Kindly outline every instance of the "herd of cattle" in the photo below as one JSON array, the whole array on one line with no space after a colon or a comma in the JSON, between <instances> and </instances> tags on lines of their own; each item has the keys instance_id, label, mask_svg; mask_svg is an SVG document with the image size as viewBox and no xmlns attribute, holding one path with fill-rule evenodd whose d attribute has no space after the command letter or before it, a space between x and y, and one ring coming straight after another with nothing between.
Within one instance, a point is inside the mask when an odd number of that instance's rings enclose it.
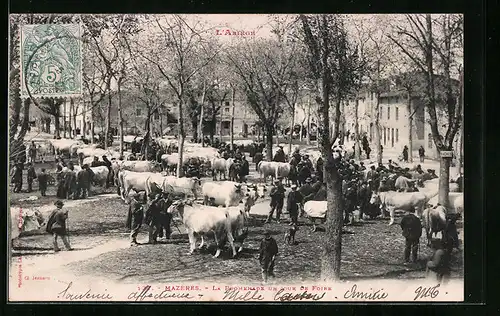
<instances>
[{"instance_id":1,"label":"herd of cattle","mask_svg":"<svg viewBox=\"0 0 500 316\"><path fill-rule=\"evenodd\" d=\"M264 161L258 162L257 169L264 183L256 184L239 183L232 181L203 182L198 178L178 178L170 173L178 165L178 153L162 154L162 164L156 161L126 160L130 153L126 152L121 156L118 151L100 149L93 145L86 145L73 140L51 140L52 150L59 154L76 155L80 157L80 164L91 164L95 157L107 156L111 158L111 167L101 166L91 168L94 174L94 182L104 185L111 175L117 187L117 192L123 201L128 204L130 192L144 192L145 197L150 198L157 192L166 192L179 198L169 207L168 212L179 215L187 231L190 243L190 254L194 251L196 244L195 234L202 236L200 248L205 244L204 235L210 232L214 232L218 255L227 240L230 244L234 257L237 253L234 244L235 240L241 242L240 251L248 230L250 210L257 200L265 196L266 188L265 181L268 177L287 180L290 170L290 163ZM401 175L388 174L388 181L392 181L392 189L387 191L373 190L369 203L379 205L382 210L391 213L397 210L413 210L423 219L428 235L437 232L444 217L442 208L436 208L439 185L437 178L422 178L421 173L414 173L413 180ZM187 142L184 151L184 161L195 158L201 161L215 174L226 175L234 162L233 158L223 159L215 148L203 147L199 144ZM11 237L15 238L23 231L39 229L44 217L35 210L29 210L20 216L15 211L12 218L14 231ZM327 205L326 201L311 200L304 203L303 210L312 220L325 219ZM463 213L463 192L450 192L449 211ZM416 180L419 185L418 192L398 192ZM176 139L158 139L158 143L167 147L175 143ZM319 157L319 151L305 150L315 163ZM346 155L341 146L336 146L334 152L335 157ZM365 180L369 177L369 168L363 171ZM450 191L456 191L455 184L450 184ZM75 171L79 172L82 168L75 165Z\"/></svg>"}]
</instances>

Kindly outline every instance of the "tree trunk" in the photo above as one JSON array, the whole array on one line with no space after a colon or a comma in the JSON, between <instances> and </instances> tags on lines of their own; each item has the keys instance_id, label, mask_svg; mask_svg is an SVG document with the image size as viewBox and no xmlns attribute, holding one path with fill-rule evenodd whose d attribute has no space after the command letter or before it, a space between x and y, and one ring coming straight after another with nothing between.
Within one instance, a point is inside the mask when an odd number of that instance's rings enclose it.
<instances>
[{"instance_id":1,"label":"tree trunk","mask_svg":"<svg viewBox=\"0 0 500 316\"><path fill-rule=\"evenodd\" d=\"M381 144L381 137L380 116L380 104L379 99L380 99L378 94L377 92L375 96L376 98L376 103L374 116L375 118L374 126L375 130L375 141L377 157L377 163L382 163L383 153L380 148Z\"/></svg>"},{"instance_id":2,"label":"tree trunk","mask_svg":"<svg viewBox=\"0 0 500 316\"><path fill-rule=\"evenodd\" d=\"M439 186L439 193L438 200L440 204L447 208L449 204L449 185L450 167L452 158L440 158L440 163Z\"/></svg>"},{"instance_id":3,"label":"tree trunk","mask_svg":"<svg viewBox=\"0 0 500 316\"><path fill-rule=\"evenodd\" d=\"M94 106L92 102L92 96L89 105L90 103L90 130L91 144L94 144L95 131L94 114Z\"/></svg>"},{"instance_id":4,"label":"tree trunk","mask_svg":"<svg viewBox=\"0 0 500 316\"><path fill-rule=\"evenodd\" d=\"M110 89L108 89L108 105L106 111L106 117L105 136L104 135L105 139L104 149L107 149L108 147L108 140L110 135L109 134L111 127L111 113L112 99L112 95Z\"/></svg>"},{"instance_id":5,"label":"tree trunk","mask_svg":"<svg viewBox=\"0 0 500 316\"><path fill-rule=\"evenodd\" d=\"M411 95L412 94L408 93L407 114L408 112L408 155L409 163L413 163L413 142L412 138L413 134L413 116L411 102Z\"/></svg>"},{"instance_id":6,"label":"tree trunk","mask_svg":"<svg viewBox=\"0 0 500 316\"><path fill-rule=\"evenodd\" d=\"M324 177L327 189L327 199L326 232L321 263L321 280L326 282L340 279L341 259L342 230L343 224L343 215L342 182L333 161L332 150L324 147L323 151L327 150L326 155L328 156L324 166Z\"/></svg>"},{"instance_id":7,"label":"tree trunk","mask_svg":"<svg viewBox=\"0 0 500 316\"><path fill-rule=\"evenodd\" d=\"M361 160L361 151L360 140L361 138L359 132L359 101L357 98L355 101L355 158L357 161Z\"/></svg>"},{"instance_id":8,"label":"tree trunk","mask_svg":"<svg viewBox=\"0 0 500 316\"><path fill-rule=\"evenodd\" d=\"M220 140L222 143L223 131L223 109L222 104L223 106L223 101L221 101L220 110L220 130L219 132Z\"/></svg>"},{"instance_id":9,"label":"tree trunk","mask_svg":"<svg viewBox=\"0 0 500 316\"><path fill-rule=\"evenodd\" d=\"M292 106L292 114L290 128L289 144L289 148L288 152L290 156L292 153L292 146L294 130L295 118L295 103L293 103Z\"/></svg>"},{"instance_id":10,"label":"tree trunk","mask_svg":"<svg viewBox=\"0 0 500 316\"><path fill-rule=\"evenodd\" d=\"M163 126L163 106L161 106L159 110L160 112L159 116L160 118L160 138L164 137L163 136L163 129L164 131Z\"/></svg>"},{"instance_id":11,"label":"tree trunk","mask_svg":"<svg viewBox=\"0 0 500 316\"><path fill-rule=\"evenodd\" d=\"M338 101L341 108L341 115L339 127L340 127L341 135L339 142L340 145L344 145L344 144L346 140L346 130L345 126L346 122L345 117L345 104L340 98L339 101Z\"/></svg>"},{"instance_id":12,"label":"tree trunk","mask_svg":"<svg viewBox=\"0 0 500 316\"><path fill-rule=\"evenodd\" d=\"M63 120L63 137L65 138L67 137L66 132L67 134L67 126L66 122L67 108L66 99L64 99L63 116L62 114Z\"/></svg>"},{"instance_id":13,"label":"tree trunk","mask_svg":"<svg viewBox=\"0 0 500 316\"><path fill-rule=\"evenodd\" d=\"M119 147L120 157L123 157L124 147L124 135L123 116L122 109L121 88L121 83L122 79L121 76L117 83L118 101L118 105L119 125Z\"/></svg>"},{"instance_id":14,"label":"tree trunk","mask_svg":"<svg viewBox=\"0 0 500 316\"><path fill-rule=\"evenodd\" d=\"M49 116L48 119L47 117L44 121L45 127L45 133L51 134L49 133L51 133L50 126L51 120Z\"/></svg>"},{"instance_id":15,"label":"tree trunk","mask_svg":"<svg viewBox=\"0 0 500 316\"><path fill-rule=\"evenodd\" d=\"M273 152L272 153L273 142L273 127L275 126L267 125L266 126L266 157L267 161L272 161L273 156L272 158Z\"/></svg>"},{"instance_id":16,"label":"tree trunk","mask_svg":"<svg viewBox=\"0 0 500 316\"><path fill-rule=\"evenodd\" d=\"M183 155L185 136L184 124L183 113L183 109L182 98L179 98L178 107L179 123L178 144L178 153L179 157L177 171L177 177L182 177L183 175Z\"/></svg>"},{"instance_id":17,"label":"tree trunk","mask_svg":"<svg viewBox=\"0 0 500 316\"><path fill-rule=\"evenodd\" d=\"M83 105L82 112L82 118L83 124L81 134L82 132L82 136L86 138L87 126L87 104L83 98L82 101L82 107Z\"/></svg>"},{"instance_id":18,"label":"tree trunk","mask_svg":"<svg viewBox=\"0 0 500 316\"><path fill-rule=\"evenodd\" d=\"M232 97L231 112L230 131L230 139L231 149L234 150L234 121L235 103L235 90L233 86L232 89Z\"/></svg>"},{"instance_id":19,"label":"tree trunk","mask_svg":"<svg viewBox=\"0 0 500 316\"><path fill-rule=\"evenodd\" d=\"M204 147L204 135L203 130L204 110L204 105L206 93L206 83L204 80L203 85L202 98L201 102L200 115L198 130L199 130L198 134L201 140L202 147Z\"/></svg>"},{"instance_id":20,"label":"tree trunk","mask_svg":"<svg viewBox=\"0 0 500 316\"><path fill-rule=\"evenodd\" d=\"M70 97L70 101L68 117L68 128L69 138L72 139L73 139L73 123L72 125L73 111L74 102L73 98Z\"/></svg>"},{"instance_id":21,"label":"tree trunk","mask_svg":"<svg viewBox=\"0 0 500 316\"><path fill-rule=\"evenodd\" d=\"M310 145L311 143L311 139L310 134L311 136L310 114L311 110L310 97L308 97L308 101L307 104L308 108L307 115L307 145Z\"/></svg>"}]
</instances>

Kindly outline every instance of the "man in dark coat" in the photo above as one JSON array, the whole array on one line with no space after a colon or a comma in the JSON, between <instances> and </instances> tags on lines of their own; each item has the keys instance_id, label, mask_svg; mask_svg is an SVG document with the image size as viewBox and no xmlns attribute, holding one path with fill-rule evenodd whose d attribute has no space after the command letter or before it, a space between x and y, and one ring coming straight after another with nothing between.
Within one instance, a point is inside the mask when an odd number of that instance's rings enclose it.
<instances>
[{"instance_id":1,"label":"man in dark coat","mask_svg":"<svg viewBox=\"0 0 500 316\"><path fill-rule=\"evenodd\" d=\"M21 192L23 183L23 172L24 166L22 162L18 161L17 161L14 168L14 174L12 178L12 182L14 183L14 187L13 191L14 193L18 193Z\"/></svg>"},{"instance_id":2,"label":"man in dark coat","mask_svg":"<svg viewBox=\"0 0 500 316\"><path fill-rule=\"evenodd\" d=\"M56 194L57 198L63 199L66 198L66 194L65 179L65 172L62 171L62 167L61 165L57 165L56 174L57 189Z\"/></svg>"},{"instance_id":3,"label":"man in dark coat","mask_svg":"<svg viewBox=\"0 0 500 316\"><path fill-rule=\"evenodd\" d=\"M298 182L301 187L305 182L306 179L311 177L311 169L309 164L304 156L302 161L299 163L297 168L298 170Z\"/></svg>"},{"instance_id":4,"label":"man in dark coat","mask_svg":"<svg viewBox=\"0 0 500 316\"><path fill-rule=\"evenodd\" d=\"M294 159L295 157L295 159L297 163L301 161L301 157L300 153L299 148L296 148L292 156Z\"/></svg>"},{"instance_id":5,"label":"man in dark coat","mask_svg":"<svg viewBox=\"0 0 500 316\"><path fill-rule=\"evenodd\" d=\"M446 239L441 240L433 240L431 244L433 249L435 250L431 260L427 262L426 268L426 275L429 270L436 273L436 278L438 283L447 283L451 273L450 263L451 255L453 247L448 243Z\"/></svg>"},{"instance_id":6,"label":"man in dark coat","mask_svg":"<svg viewBox=\"0 0 500 316\"><path fill-rule=\"evenodd\" d=\"M344 187L343 185L344 193L344 199L345 203L344 208L344 224L349 224L350 222L350 216L354 211L356 207L357 193L356 181L355 180L351 180L345 183L348 184Z\"/></svg>"},{"instance_id":7,"label":"man in dark coat","mask_svg":"<svg viewBox=\"0 0 500 316\"><path fill-rule=\"evenodd\" d=\"M47 185L48 181L48 176L46 173L46 169L42 167L41 171L42 172L38 174L37 178L39 186L39 191L40 189L41 196L46 196Z\"/></svg>"},{"instance_id":8,"label":"man in dark coat","mask_svg":"<svg viewBox=\"0 0 500 316\"><path fill-rule=\"evenodd\" d=\"M275 155L273 159L273 161L278 162L286 162L286 159L284 151L282 146L279 146L279 148Z\"/></svg>"},{"instance_id":9,"label":"man in dark coat","mask_svg":"<svg viewBox=\"0 0 500 316\"><path fill-rule=\"evenodd\" d=\"M105 187L107 188L111 185L113 185L113 175L112 164L108 159L106 155L103 155L102 158L103 161L105 166L108 168L108 174Z\"/></svg>"},{"instance_id":10,"label":"man in dark coat","mask_svg":"<svg viewBox=\"0 0 500 316\"><path fill-rule=\"evenodd\" d=\"M68 169L64 175L65 188L66 194L66 199L76 199L76 194L77 182L76 173L75 173L73 164L70 162L68 166Z\"/></svg>"},{"instance_id":11,"label":"man in dark coat","mask_svg":"<svg viewBox=\"0 0 500 316\"><path fill-rule=\"evenodd\" d=\"M161 208L163 203L159 203L162 201L161 194L156 194L152 200L146 212L145 217L145 222L149 227L149 238L148 243L153 244L157 243L157 239L160 229L162 229L162 224L160 221L160 214Z\"/></svg>"},{"instance_id":12,"label":"man in dark coat","mask_svg":"<svg viewBox=\"0 0 500 316\"><path fill-rule=\"evenodd\" d=\"M30 193L32 192L32 185L34 180L37 177L33 163L28 163L27 178L27 183L28 185L27 192Z\"/></svg>"},{"instance_id":13,"label":"man in dark coat","mask_svg":"<svg viewBox=\"0 0 500 316\"><path fill-rule=\"evenodd\" d=\"M311 184L312 181L311 178L306 178L305 183L305 184L300 187L298 191L299 191L304 198L304 202L313 198L315 192L314 191Z\"/></svg>"},{"instance_id":14,"label":"man in dark coat","mask_svg":"<svg viewBox=\"0 0 500 316\"><path fill-rule=\"evenodd\" d=\"M323 167L324 163L322 157L319 157L316 163L316 174L320 182L323 182Z\"/></svg>"},{"instance_id":15,"label":"man in dark coat","mask_svg":"<svg viewBox=\"0 0 500 316\"><path fill-rule=\"evenodd\" d=\"M359 220L363 222L363 216L365 212L369 206L369 202L371 197L371 193L370 188L367 182L360 180L359 182L357 196L359 208Z\"/></svg>"},{"instance_id":16,"label":"man in dark coat","mask_svg":"<svg viewBox=\"0 0 500 316\"><path fill-rule=\"evenodd\" d=\"M90 167L96 167L101 166L102 163L99 160L97 156L94 156L93 161L91 163Z\"/></svg>"},{"instance_id":17,"label":"man in dark coat","mask_svg":"<svg viewBox=\"0 0 500 316\"><path fill-rule=\"evenodd\" d=\"M296 185L292 185L291 187L292 191L288 194L287 201L287 210L290 216L291 220L290 226L294 224L298 225L299 206L303 201L303 197L300 192L297 191L297 187Z\"/></svg>"},{"instance_id":18,"label":"man in dark coat","mask_svg":"<svg viewBox=\"0 0 500 316\"><path fill-rule=\"evenodd\" d=\"M278 252L278 247L275 239L271 237L270 232L266 230L264 234L264 238L261 242L259 252L259 261L261 269L262 274L263 282L267 282L268 277L274 277L274 271L275 259Z\"/></svg>"},{"instance_id":19,"label":"man in dark coat","mask_svg":"<svg viewBox=\"0 0 500 316\"><path fill-rule=\"evenodd\" d=\"M54 203L57 208L51 214L48 219L46 229L47 233L53 234L53 245L55 253L60 251L57 240L60 236L65 246L68 251L72 250L69 241L66 222L68 218L68 210L62 210L62 206L65 204L59 200Z\"/></svg>"},{"instance_id":20,"label":"man in dark coat","mask_svg":"<svg viewBox=\"0 0 500 316\"><path fill-rule=\"evenodd\" d=\"M135 193L130 195L131 199L129 206L129 210L126 223L126 228L131 230L130 236L131 242L131 246L138 245L136 238L139 232L139 230L142 225L144 217L143 204L138 199L138 195L139 194Z\"/></svg>"},{"instance_id":21,"label":"man in dark coat","mask_svg":"<svg viewBox=\"0 0 500 316\"><path fill-rule=\"evenodd\" d=\"M89 194L90 190L90 186L92 178L90 173L91 171L88 165L84 164L81 171L78 172L77 177L77 194L78 198L82 198L85 199Z\"/></svg>"},{"instance_id":22,"label":"man in dark coat","mask_svg":"<svg viewBox=\"0 0 500 316\"><path fill-rule=\"evenodd\" d=\"M162 196L162 197L158 204L159 210L160 208L159 216L159 220L160 228L158 233L158 237L163 238L164 234L163 235L163 230L165 230L165 238L169 240L172 232L171 230L171 226L172 214L171 214L167 212L168 208L172 205L173 201L174 200L170 199L169 194L163 191Z\"/></svg>"},{"instance_id":23,"label":"man in dark coat","mask_svg":"<svg viewBox=\"0 0 500 316\"><path fill-rule=\"evenodd\" d=\"M404 162L408 162L408 160L409 150L407 146L405 145L402 152L403 160Z\"/></svg>"},{"instance_id":24,"label":"man in dark coat","mask_svg":"<svg viewBox=\"0 0 500 316\"><path fill-rule=\"evenodd\" d=\"M270 194L271 199L270 206L270 211L265 223L269 223L272 219L275 210L276 212L276 220L279 224L280 220L280 216L282 211L285 194L285 190L281 181L279 180L275 180L274 184L276 185L271 189Z\"/></svg>"},{"instance_id":25,"label":"man in dark coat","mask_svg":"<svg viewBox=\"0 0 500 316\"><path fill-rule=\"evenodd\" d=\"M419 218L410 212L408 210L401 220L400 225L403 231L402 233L406 241L404 253L404 257L405 263L410 263L410 252L412 256L412 261L414 264L417 260L417 255L419 244L419 240L421 236L422 232L422 226Z\"/></svg>"},{"instance_id":26,"label":"man in dark coat","mask_svg":"<svg viewBox=\"0 0 500 316\"><path fill-rule=\"evenodd\" d=\"M245 156L243 153L241 163L242 163L241 170L241 179L245 182L246 182L246 178L249 174L249 163L246 158L246 154Z\"/></svg>"},{"instance_id":27,"label":"man in dark coat","mask_svg":"<svg viewBox=\"0 0 500 316\"><path fill-rule=\"evenodd\" d=\"M425 159L425 150L423 146L420 146L418 151L419 153L420 162L423 163Z\"/></svg>"}]
</instances>

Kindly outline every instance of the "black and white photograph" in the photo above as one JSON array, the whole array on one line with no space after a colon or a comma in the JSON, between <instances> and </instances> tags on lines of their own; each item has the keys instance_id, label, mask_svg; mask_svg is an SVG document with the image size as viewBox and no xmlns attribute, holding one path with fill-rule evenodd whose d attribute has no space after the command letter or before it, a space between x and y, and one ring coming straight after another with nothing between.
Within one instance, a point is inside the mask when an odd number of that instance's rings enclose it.
<instances>
[{"instance_id":1,"label":"black and white photograph","mask_svg":"<svg viewBox=\"0 0 500 316\"><path fill-rule=\"evenodd\" d=\"M9 301L132 302L291 302L464 301L464 138L464 16L460 14L52 14L9 14L8 151Z\"/></svg>"}]
</instances>

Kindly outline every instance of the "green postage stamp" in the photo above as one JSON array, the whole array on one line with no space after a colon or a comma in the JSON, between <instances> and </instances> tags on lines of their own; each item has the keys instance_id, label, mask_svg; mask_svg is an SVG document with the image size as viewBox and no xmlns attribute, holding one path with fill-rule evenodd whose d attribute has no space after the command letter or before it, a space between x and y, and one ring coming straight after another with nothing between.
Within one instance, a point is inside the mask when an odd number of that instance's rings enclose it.
<instances>
[{"instance_id":1,"label":"green postage stamp","mask_svg":"<svg viewBox=\"0 0 500 316\"><path fill-rule=\"evenodd\" d=\"M81 29L79 24L43 24L41 25L25 25L21 27L20 41L21 71L21 93L22 97L58 97L79 96L82 92L82 52Z\"/></svg>"}]
</instances>

